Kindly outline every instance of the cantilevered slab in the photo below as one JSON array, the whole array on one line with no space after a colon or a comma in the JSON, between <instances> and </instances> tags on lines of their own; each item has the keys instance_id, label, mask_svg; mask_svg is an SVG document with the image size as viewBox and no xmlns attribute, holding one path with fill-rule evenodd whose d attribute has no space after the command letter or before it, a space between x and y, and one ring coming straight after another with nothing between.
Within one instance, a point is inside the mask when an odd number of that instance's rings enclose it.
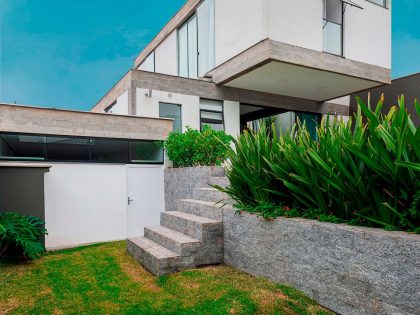
<instances>
[{"instance_id":1,"label":"cantilevered slab","mask_svg":"<svg viewBox=\"0 0 420 315\"><path fill-rule=\"evenodd\" d=\"M215 83L220 85L269 93L319 101L325 101L353 93L353 92L371 88L376 86L391 83L390 70L376 66L351 60L326 53L290 45L266 39L214 69L210 73Z\"/></svg>"},{"instance_id":2,"label":"cantilevered slab","mask_svg":"<svg viewBox=\"0 0 420 315\"><path fill-rule=\"evenodd\" d=\"M109 138L124 139L149 140L164 140L172 130L172 119L147 118L132 116L115 115L98 113L63 110L4 104L0 104L0 132L25 133L33 134L54 135Z\"/></svg>"}]
</instances>

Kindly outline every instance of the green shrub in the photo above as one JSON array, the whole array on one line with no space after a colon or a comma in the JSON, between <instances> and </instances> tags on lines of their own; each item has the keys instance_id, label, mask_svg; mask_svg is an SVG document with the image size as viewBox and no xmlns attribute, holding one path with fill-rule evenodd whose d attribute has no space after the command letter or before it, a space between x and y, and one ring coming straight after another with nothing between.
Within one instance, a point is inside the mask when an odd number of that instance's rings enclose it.
<instances>
[{"instance_id":1,"label":"green shrub","mask_svg":"<svg viewBox=\"0 0 420 315\"><path fill-rule=\"evenodd\" d=\"M185 133L176 132L172 132L163 144L169 159L173 162L174 167L209 166L219 166L226 160L228 148L233 138L229 136L223 131L216 131L206 125L201 132L190 128L189 127Z\"/></svg>"},{"instance_id":2,"label":"green shrub","mask_svg":"<svg viewBox=\"0 0 420 315\"><path fill-rule=\"evenodd\" d=\"M420 221L419 202L420 180L420 128L415 127L405 107L403 96L399 101L399 106L394 107L385 115L381 114L383 99L373 111L358 98L359 112L346 123L342 120L324 118L317 129L318 141L312 140L305 126L298 122L291 132L280 138L272 137L275 132L267 132L265 127L256 133L246 132L235 142L235 149L228 152L230 166L226 172L231 184L224 190L242 207L257 207L263 204L285 205L306 211L300 215L305 217L305 213L318 213L319 217L369 226L412 231L419 231ZM420 105L416 102L417 112L420 116Z\"/></svg>"},{"instance_id":3,"label":"green shrub","mask_svg":"<svg viewBox=\"0 0 420 315\"><path fill-rule=\"evenodd\" d=\"M15 213L0 213L0 259L16 260L23 259L34 259L39 257L45 250L41 240L46 233L44 226L44 222L38 218L33 216L26 216Z\"/></svg>"}]
</instances>

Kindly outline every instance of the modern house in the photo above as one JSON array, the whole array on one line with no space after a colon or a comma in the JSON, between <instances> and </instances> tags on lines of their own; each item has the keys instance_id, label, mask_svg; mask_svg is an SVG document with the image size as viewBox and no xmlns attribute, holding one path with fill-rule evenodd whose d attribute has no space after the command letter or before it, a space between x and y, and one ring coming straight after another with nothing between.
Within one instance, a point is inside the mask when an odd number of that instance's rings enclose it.
<instances>
[{"instance_id":1,"label":"modern house","mask_svg":"<svg viewBox=\"0 0 420 315\"><path fill-rule=\"evenodd\" d=\"M370 94L371 105L375 107L382 94L384 96L384 104L382 112L387 114L392 106L396 105L398 96L404 95L406 107L411 116L415 125L420 126L420 117L415 113L414 100L416 99L420 101L420 73L416 73L408 76L392 80L392 84L382 86L358 93L353 94L351 98L350 109L350 114L357 113L357 105L356 96L360 97L363 101L367 103Z\"/></svg>"},{"instance_id":2,"label":"modern house","mask_svg":"<svg viewBox=\"0 0 420 315\"><path fill-rule=\"evenodd\" d=\"M174 129L185 130L186 126L198 129L205 123L217 129L223 129L234 137L254 120L275 115L284 129L289 127L298 116L309 124L325 113L349 116L350 94L390 83L391 53L391 0L188 0L180 10L165 26L137 57L131 70L95 105L92 111L149 117L170 117L175 119Z\"/></svg>"}]
</instances>

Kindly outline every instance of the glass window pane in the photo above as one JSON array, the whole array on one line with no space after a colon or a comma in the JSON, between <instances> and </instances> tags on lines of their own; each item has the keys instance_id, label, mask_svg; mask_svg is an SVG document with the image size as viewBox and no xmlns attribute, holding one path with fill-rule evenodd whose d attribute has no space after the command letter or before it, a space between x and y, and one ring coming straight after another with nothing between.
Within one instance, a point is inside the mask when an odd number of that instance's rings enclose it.
<instances>
[{"instance_id":1,"label":"glass window pane","mask_svg":"<svg viewBox=\"0 0 420 315\"><path fill-rule=\"evenodd\" d=\"M188 29L187 25L185 25L179 29L178 34L178 52L179 72L179 76L184 77L188 77Z\"/></svg>"},{"instance_id":2,"label":"glass window pane","mask_svg":"<svg viewBox=\"0 0 420 315\"><path fill-rule=\"evenodd\" d=\"M191 78L197 78L198 71L197 66L198 59L197 44L197 19L198 18L194 17L188 22L188 77Z\"/></svg>"},{"instance_id":3,"label":"glass window pane","mask_svg":"<svg viewBox=\"0 0 420 315\"><path fill-rule=\"evenodd\" d=\"M201 77L214 68L215 60L215 50L214 19L214 0L206 0L197 8L198 44L198 51L199 53L198 58L199 76Z\"/></svg>"},{"instance_id":4,"label":"glass window pane","mask_svg":"<svg viewBox=\"0 0 420 315\"><path fill-rule=\"evenodd\" d=\"M104 163L128 163L128 140L119 140L97 139L92 139L91 142L92 146L91 147L91 159L93 162Z\"/></svg>"},{"instance_id":5,"label":"glass window pane","mask_svg":"<svg viewBox=\"0 0 420 315\"><path fill-rule=\"evenodd\" d=\"M223 102L219 101L209 100L205 99L201 99L200 102L200 109L203 110L217 111L222 112L223 110Z\"/></svg>"},{"instance_id":6,"label":"glass window pane","mask_svg":"<svg viewBox=\"0 0 420 315\"><path fill-rule=\"evenodd\" d=\"M201 111L201 116L202 120L206 119L207 120L213 120L222 122L223 120L223 115L222 113L218 113L212 112Z\"/></svg>"},{"instance_id":7,"label":"glass window pane","mask_svg":"<svg viewBox=\"0 0 420 315\"><path fill-rule=\"evenodd\" d=\"M342 26L337 24L331 23L333 22L324 21L325 25L324 24L323 41L323 46L324 44L323 50L326 52L337 55L342 55Z\"/></svg>"},{"instance_id":8,"label":"glass window pane","mask_svg":"<svg viewBox=\"0 0 420 315\"><path fill-rule=\"evenodd\" d=\"M23 160L44 160L46 138L42 136L23 135L11 134L2 134L0 137L0 159Z\"/></svg>"},{"instance_id":9,"label":"glass window pane","mask_svg":"<svg viewBox=\"0 0 420 315\"><path fill-rule=\"evenodd\" d=\"M163 163L163 149L154 142L148 141L130 141L130 163Z\"/></svg>"},{"instance_id":10,"label":"glass window pane","mask_svg":"<svg viewBox=\"0 0 420 315\"><path fill-rule=\"evenodd\" d=\"M155 55L154 50L145 60L140 66L139 69L143 71L154 72L155 72Z\"/></svg>"},{"instance_id":11,"label":"glass window pane","mask_svg":"<svg viewBox=\"0 0 420 315\"><path fill-rule=\"evenodd\" d=\"M333 0L324 0L324 19L331 22L342 25L342 21L343 15L342 8L342 3L341 1Z\"/></svg>"},{"instance_id":12,"label":"glass window pane","mask_svg":"<svg viewBox=\"0 0 420 315\"><path fill-rule=\"evenodd\" d=\"M56 137L47 137L47 159L53 161L90 161L90 149L92 145L92 140L85 138Z\"/></svg>"},{"instance_id":13,"label":"glass window pane","mask_svg":"<svg viewBox=\"0 0 420 315\"><path fill-rule=\"evenodd\" d=\"M386 3L387 4L386 0L367 0L369 1L384 7L386 7Z\"/></svg>"},{"instance_id":14,"label":"glass window pane","mask_svg":"<svg viewBox=\"0 0 420 315\"><path fill-rule=\"evenodd\" d=\"M174 119L173 126L173 131L177 131L182 132L182 126L181 111L181 107L180 105L165 103L160 103L159 106L159 116L162 118L169 118Z\"/></svg>"}]
</instances>

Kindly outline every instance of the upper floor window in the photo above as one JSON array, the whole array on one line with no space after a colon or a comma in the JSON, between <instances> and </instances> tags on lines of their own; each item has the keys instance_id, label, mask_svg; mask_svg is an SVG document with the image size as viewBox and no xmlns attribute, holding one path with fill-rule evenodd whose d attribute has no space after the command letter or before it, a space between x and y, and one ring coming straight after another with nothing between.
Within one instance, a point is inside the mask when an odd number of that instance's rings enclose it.
<instances>
[{"instance_id":1,"label":"upper floor window","mask_svg":"<svg viewBox=\"0 0 420 315\"><path fill-rule=\"evenodd\" d=\"M197 78L198 73L197 68L198 58L197 35L197 17L194 15L191 19L186 22L178 31L178 36L179 76L190 78Z\"/></svg>"},{"instance_id":2,"label":"upper floor window","mask_svg":"<svg viewBox=\"0 0 420 315\"><path fill-rule=\"evenodd\" d=\"M215 14L214 0L206 0L198 7L197 12L198 40L198 73L199 77L203 77L206 73L214 68L215 62L215 34L214 30L215 26L214 14Z\"/></svg>"},{"instance_id":3,"label":"upper floor window","mask_svg":"<svg viewBox=\"0 0 420 315\"><path fill-rule=\"evenodd\" d=\"M169 118L174 119L173 124L173 131L183 132L182 131L182 126L181 109L181 105L176 104L164 103L159 103L159 117L164 118Z\"/></svg>"},{"instance_id":4,"label":"upper floor window","mask_svg":"<svg viewBox=\"0 0 420 315\"><path fill-rule=\"evenodd\" d=\"M323 50L329 53L342 56L343 54L343 2L339 0L324 0L323 35Z\"/></svg>"},{"instance_id":5,"label":"upper floor window","mask_svg":"<svg viewBox=\"0 0 420 315\"><path fill-rule=\"evenodd\" d=\"M155 72L155 53L153 50L153 52L149 54L147 58L143 61L139 67L139 70L151 72Z\"/></svg>"},{"instance_id":6,"label":"upper floor window","mask_svg":"<svg viewBox=\"0 0 420 315\"><path fill-rule=\"evenodd\" d=\"M196 12L184 25L179 28L178 33L179 76L191 78L195 78L203 76L209 71L214 68L215 62L215 46L214 23L214 0L206 0L201 3Z\"/></svg>"}]
</instances>

